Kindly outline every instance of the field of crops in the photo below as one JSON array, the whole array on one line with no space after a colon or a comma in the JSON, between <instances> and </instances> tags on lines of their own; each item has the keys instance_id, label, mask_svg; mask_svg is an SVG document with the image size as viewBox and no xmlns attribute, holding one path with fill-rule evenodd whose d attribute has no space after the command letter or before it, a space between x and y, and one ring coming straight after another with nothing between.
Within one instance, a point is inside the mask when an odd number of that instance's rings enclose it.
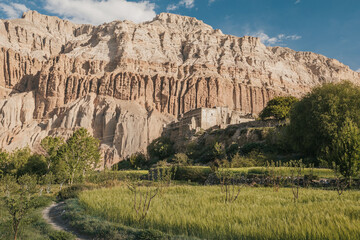
<instances>
[{"instance_id":1,"label":"field of crops","mask_svg":"<svg viewBox=\"0 0 360 240\"><path fill-rule=\"evenodd\" d=\"M300 189L300 196L298 202L294 203L291 189L283 188L276 192L271 188L253 188L247 187L242 189L238 199L233 203L224 203L224 198L219 186L176 186L167 188L159 195L154 198L150 211L146 219L140 223L136 221L136 216L133 207L133 193L125 187L120 187L109 189L100 189L82 192L79 197L81 203L87 210L89 214L102 217L110 221L140 228L154 229L176 235L186 235L209 239L360 239L360 191L347 191L341 197L334 191L307 189Z\"/></svg>"}]
</instances>

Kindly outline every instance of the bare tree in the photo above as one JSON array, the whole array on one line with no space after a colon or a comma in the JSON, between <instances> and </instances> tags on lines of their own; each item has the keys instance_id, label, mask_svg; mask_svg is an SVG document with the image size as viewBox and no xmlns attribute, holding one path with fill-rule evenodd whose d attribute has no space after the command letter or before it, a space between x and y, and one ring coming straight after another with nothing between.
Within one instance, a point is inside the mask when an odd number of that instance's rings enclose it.
<instances>
[{"instance_id":1,"label":"bare tree","mask_svg":"<svg viewBox=\"0 0 360 240\"><path fill-rule=\"evenodd\" d=\"M278 192L280 187L283 185L284 179L282 172L282 164L280 161L276 162L272 161L269 163L268 161L267 165L267 169L269 173L270 179L270 181L273 187L275 192ZM285 168L285 165L284 166Z\"/></svg>"},{"instance_id":2,"label":"bare tree","mask_svg":"<svg viewBox=\"0 0 360 240\"><path fill-rule=\"evenodd\" d=\"M300 180L302 176L304 166L301 159L298 161L291 161L289 165L291 174L291 186L294 200L295 204L297 200L298 202L299 196L300 184Z\"/></svg>"},{"instance_id":3,"label":"bare tree","mask_svg":"<svg viewBox=\"0 0 360 240\"><path fill-rule=\"evenodd\" d=\"M335 177L336 185L336 189L339 196L341 196L345 190L348 186L349 185L346 180L347 179L342 179L341 176L342 176L339 170L339 166L334 162L333 163L333 169Z\"/></svg>"},{"instance_id":4,"label":"bare tree","mask_svg":"<svg viewBox=\"0 0 360 240\"><path fill-rule=\"evenodd\" d=\"M155 187L148 185L140 186L142 185L138 182L133 182L127 181L127 185L129 190L133 193L133 201L134 203L133 208L136 214L138 222L142 222L146 217L150 209L152 200L156 197L159 192L159 186Z\"/></svg>"},{"instance_id":5,"label":"bare tree","mask_svg":"<svg viewBox=\"0 0 360 240\"><path fill-rule=\"evenodd\" d=\"M233 172L226 169L220 168L216 171L216 174L220 182L220 188L222 193L226 195L224 199L225 203L231 203L236 201L240 193L241 189L243 185L240 183L240 179L236 177L234 173Z\"/></svg>"}]
</instances>

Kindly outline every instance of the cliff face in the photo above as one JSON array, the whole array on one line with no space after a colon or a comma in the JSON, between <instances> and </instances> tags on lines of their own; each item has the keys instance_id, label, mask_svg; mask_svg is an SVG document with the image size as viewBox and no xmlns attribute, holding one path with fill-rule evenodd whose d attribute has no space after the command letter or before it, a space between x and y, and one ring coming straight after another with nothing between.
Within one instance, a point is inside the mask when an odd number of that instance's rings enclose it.
<instances>
[{"instance_id":1,"label":"cliff face","mask_svg":"<svg viewBox=\"0 0 360 240\"><path fill-rule=\"evenodd\" d=\"M265 46L256 38L225 35L194 18L164 13L157 16L153 21L140 24L135 24L128 21L116 21L98 26L78 25L58 18L41 15L36 12L31 11L24 14L22 19L0 21L0 98L0 147L11 149L28 144L36 149L40 139L48 134L67 134L75 128L81 126L87 128L102 140L102 145L108 162L116 161L136 151L144 151L147 144L161 133L163 125L173 120L178 114L201 107L228 106L245 114L258 114L270 99L278 95L290 95L301 96L313 87L322 83L338 81L345 79L359 83L360 75L339 62L314 53L294 51L286 48Z\"/></svg>"}]
</instances>

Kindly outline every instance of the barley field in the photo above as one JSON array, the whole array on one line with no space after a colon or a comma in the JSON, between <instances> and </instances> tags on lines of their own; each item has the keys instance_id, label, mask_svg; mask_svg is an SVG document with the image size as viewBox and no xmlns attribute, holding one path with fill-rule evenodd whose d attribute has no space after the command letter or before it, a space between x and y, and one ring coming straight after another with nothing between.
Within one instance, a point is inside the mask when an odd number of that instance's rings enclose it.
<instances>
[{"instance_id":1,"label":"barley field","mask_svg":"<svg viewBox=\"0 0 360 240\"><path fill-rule=\"evenodd\" d=\"M341 197L334 191L307 189L300 189L300 196L298 202L294 203L291 189L284 188L276 192L271 188L253 188L247 187L242 189L238 198L234 203L225 203L219 186L175 186L166 188L154 198L147 218L140 223L136 221L136 216L133 206L133 193L125 187L118 187L110 189L100 189L82 192L79 197L79 201L87 210L89 214L105 218L110 221L139 228L154 229L174 235L184 235L197 237L205 239L360 239L360 191L346 191Z\"/></svg>"}]
</instances>

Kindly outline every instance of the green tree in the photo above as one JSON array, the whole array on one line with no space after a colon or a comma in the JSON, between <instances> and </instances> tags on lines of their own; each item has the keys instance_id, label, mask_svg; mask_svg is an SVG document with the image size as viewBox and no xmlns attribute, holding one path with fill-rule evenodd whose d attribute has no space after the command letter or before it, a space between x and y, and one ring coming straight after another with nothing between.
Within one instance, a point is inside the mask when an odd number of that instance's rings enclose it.
<instances>
[{"instance_id":1,"label":"green tree","mask_svg":"<svg viewBox=\"0 0 360 240\"><path fill-rule=\"evenodd\" d=\"M43 176L45 173L46 175L47 169L46 158L42 155L36 154L30 156L25 164L19 169L18 168L17 175L20 176L26 174L32 175Z\"/></svg>"},{"instance_id":2,"label":"green tree","mask_svg":"<svg viewBox=\"0 0 360 240\"><path fill-rule=\"evenodd\" d=\"M344 122L342 127L338 130L337 138L333 140L332 144L326 149L328 163L333 162L338 166L340 172L349 184L351 187L351 181L352 177L356 177L360 170L360 132L358 127L353 123L351 119L346 118Z\"/></svg>"},{"instance_id":3,"label":"green tree","mask_svg":"<svg viewBox=\"0 0 360 240\"><path fill-rule=\"evenodd\" d=\"M188 165L189 161L189 160L188 156L184 153L178 153L174 155L173 161L178 165Z\"/></svg>"},{"instance_id":4,"label":"green tree","mask_svg":"<svg viewBox=\"0 0 360 240\"><path fill-rule=\"evenodd\" d=\"M63 138L58 137L54 137L48 136L41 141L41 146L46 152L46 156L47 168L49 172L51 166L54 162L56 159L58 155L58 151L62 146L65 143Z\"/></svg>"},{"instance_id":5,"label":"green tree","mask_svg":"<svg viewBox=\"0 0 360 240\"><path fill-rule=\"evenodd\" d=\"M2 181L1 186L7 186L7 193L4 199L5 206L11 216L12 222L12 229L14 233L14 240L16 240L18 235L19 229L21 223L30 211L37 205L38 198L39 197L35 194L37 190L36 179L29 175L25 175L20 177L17 183L15 178L9 175L5 180L5 177Z\"/></svg>"},{"instance_id":6,"label":"green tree","mask_svg":"<svg viewBox=\"0 0 360 240\"><path fill-rule=\"evenodd\" d=\"M142 168L147 165L147 160L144 154L142 153L134 153L136 154L132 154L129 159L131 165L133 169L138 169Z\"/></svg>"},{"instance_id":7,"label":"green tree","mask_svg":"<svg viewBox=\"0 0 360 240\"><path fill-rule=\"evenodd\" d=\"M212 152L215 159L222 159L226 157L226 155L225 148L223 144L218 142L214 142L216 143L214 144Z\"/></svg>"},{"instance_id":8,"label":"green tree","mask_svg":"<svg viewBox=\"0 0 360 240\"><path fill-rule=\"evenodd\" d=\"M9 161L9 155L5 150L4 152L1 148L0 150L0 177L1 177L6 174L7 169L6 169L8 161Z\"/></svg>"},{"instance_id":9,"label":"green tree","mask_svg":"<svg viewBox=\"0 0 360 240\"><path fill-rule=\"evenodd\" d=\"M159 159L161 160L170 157L173 153L174 155L174 149L173 147L174 143L168 138L159 138L155 140L148 146L148 152L151 158L154 159Z\"/></svg>"},{"instance_id":10,"label":"green tree","mask_svg":"<svg viewBox=\"0 0 360 240\"><path fill-rule=\"evenodd\" d=\"M334 139L338 138L339 130L347 118L351 120L358 128L360 124L360 87L346 81L338 84L331 83L315 88L300 101L294 105L290 115L290 123L288 131L288 137L294 149L310 157L323 157L326 152L326 149L332 145Z\"/></svg>"},{"instance_id":11,"label":"green tree","mask_svg":"<svg viewBox=\"0 0 360 240\"><path fill-rule=\"evenodd\" d=\"M65 145L61 149L61 157L65 164L64 165L67 171L68 175L69 184L73 184L75 177L78 176L84 175L88 170L95 169L98 165L100 161L100 157L99 140L98 140L91 136L89 132L83 128L78 129L80 130L75 131L71 137L67 140Z\"/></svg>"},{"instance_id":12,"label":"green tree","mask_svg":"<svg viewBox=\"0 0 360 240\"><path fill-rule=\"evenodd\" d=\"M28 161L28 160L31 156L31 152L29 148L27 147L22 149L17 149L11 153L3 152L0 153L0 168L2 172L3 175L9 174L11 175L15 175L19 174L18 170L24 167Z\"/></svg>"},{"instance_id":13,"label":"green tree","mask_svg":"<svg viewBox=\"0 0 360 240\"><path fill-rule=\"evenodd\" d=\"M290 115L290 111L292 107L299 100L295 97L291 96L286 96L284 97L276 97L268 102L267 105L262 111L259 116L262 120L265 120L270 118L274 118L279 120L283 120L289 117Z\"/></svg>"}]
</instances>

